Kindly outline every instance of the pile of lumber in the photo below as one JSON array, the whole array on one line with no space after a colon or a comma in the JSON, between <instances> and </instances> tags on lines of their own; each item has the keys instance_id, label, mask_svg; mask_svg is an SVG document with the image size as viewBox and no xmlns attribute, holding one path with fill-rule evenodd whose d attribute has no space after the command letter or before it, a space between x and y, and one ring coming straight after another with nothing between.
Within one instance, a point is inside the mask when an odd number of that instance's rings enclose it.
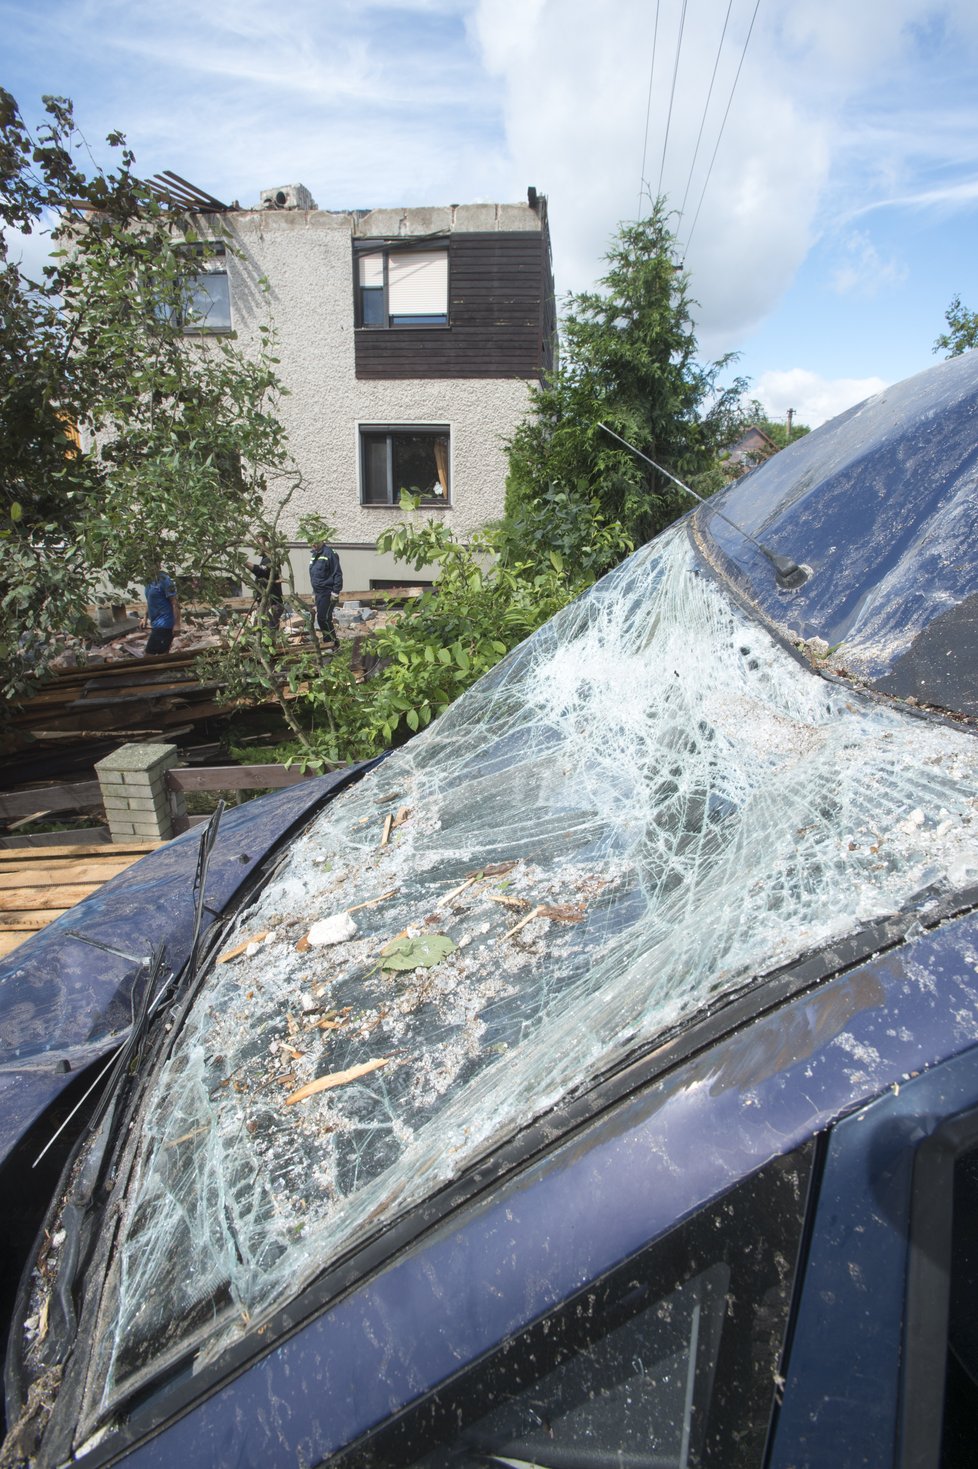
<instances>
[{"instance_id":1,"label":"pile of lumber","mask_svg":"<svg viewBox=\"0 0 978 1469\"><path fill-rule=\"evenodd\" d=\"M193 667L197 651L187 651L124 663L113 662L60 671L35 694L13 711L9 724L13 749L42 740L54 748L59 741L69 741L79 736L148 737L202 719L226 709L219 683L199 681Z\"/></svg>"},{"instance_id":2,"label":"pile of lumber","mask_svg":"<svg viewBox=\"0 0 978 1469\"><path fill-rule=\"evenodd\" d=\"M9 712L0 753L0 788L9 789L21 784L91 772L94 763L124 742L153 740L175 742L192 731L196 723L230 710L219 684L200 681L194 670L195 650L148 659L98 664L58 672L31 697Z\"/></svg>"}]
</instances>

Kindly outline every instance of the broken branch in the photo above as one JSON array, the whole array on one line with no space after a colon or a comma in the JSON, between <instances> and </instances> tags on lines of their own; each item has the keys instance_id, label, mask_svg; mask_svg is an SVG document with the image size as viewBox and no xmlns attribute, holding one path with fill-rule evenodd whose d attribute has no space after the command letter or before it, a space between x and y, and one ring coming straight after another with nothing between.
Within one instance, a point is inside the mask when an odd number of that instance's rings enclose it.
<instances>
[{"instance_id":1,"label":"broken branch","mask_svg":"<svg viewBox=\"0 0 978 1469\"><path fill-rule=\"evenodd\" d=\"M322 1091L344 1085L389 1064L390 1058L376 1058L370 1061L353 1066L343 1071L328 1074L318 1078L300 1087L285 1098L285 1105L290 1106Z\"/></svg>"},{"instance_id":2,"label":"broken branch","mask_svg":"<svg viewBox=\"0 0 978 1469\"><path fill-rule=\"evenodd\" d=\"M219 964L224 964L244 953L250 944L260 942L267 938L269 931L265 930L243 940L219 956L215 962Z\"/></svg>"}]
</instances>

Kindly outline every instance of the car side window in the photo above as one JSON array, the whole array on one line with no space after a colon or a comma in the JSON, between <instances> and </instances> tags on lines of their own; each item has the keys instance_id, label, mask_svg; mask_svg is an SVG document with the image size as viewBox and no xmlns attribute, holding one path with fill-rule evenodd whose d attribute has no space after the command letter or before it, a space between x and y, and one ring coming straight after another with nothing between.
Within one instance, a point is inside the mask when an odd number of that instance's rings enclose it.
<instances>
[{"instance_id":1,"label":"car side window","mask_svg":"<svg viewBox=\"0 0 978 1469\"><path fill-rule=\"evenodd\" d=\"M952 1234L948 1326L948 1337L941 1459L942 1469L973 1465L978 1424L978 1149L956 1160L954 1172Z\"/></svg>"},{"instance_id":2,"label":"car side window","mask_svg":"<svg viewBox=\"0 0 978 1469\"><path fill-rule=\"evenodd\" d=\"M772 1164L601 1280L596 1281L455 1381L439 1390L361 1448L356 1462L378 1467L411 1464L417 1469L455 1469L479 1465L540 1466L547 1469L683 1469L698 1465L758 1466L763 1460L768 1425L777 1400L781 1353L805 1210L812 1146Z\"/></svg>"},{"instance_id":3,"label":"car side window","mask_svg":"<svg viewBox=\"0 0 978 1469\"><path fill-rule=\"evenodd\" d=\"M969 1469L975 1462L975 1443L978 1432L978 1140L978 1108L946 1119L918 1145L914 1161L909 1241L899 1460L902 1469Z\"/></svg>"}]
</instances>

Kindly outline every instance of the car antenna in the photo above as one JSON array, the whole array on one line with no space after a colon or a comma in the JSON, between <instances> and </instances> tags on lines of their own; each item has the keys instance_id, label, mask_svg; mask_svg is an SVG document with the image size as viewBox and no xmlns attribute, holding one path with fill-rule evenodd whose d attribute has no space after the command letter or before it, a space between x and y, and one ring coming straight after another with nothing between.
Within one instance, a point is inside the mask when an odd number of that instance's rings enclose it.
<instances>
[{"instance_id":1,"label":"car antenna","mask_svg":"<svg viewBox=\"0 0 978 1469\"><path fill-rule=\"evenodd\" d=\"M813 574L812 568L804 564L799 565L790 558L774 552L717 508L710 506L713 513L723 520L758 549L774 568L777 583L781 588L793 590L803 585ZM642 459L691 496L701 504L709 506L709 501L622 437L602 421L598 426L638 457Z\"/></svg>"}]
</instances>

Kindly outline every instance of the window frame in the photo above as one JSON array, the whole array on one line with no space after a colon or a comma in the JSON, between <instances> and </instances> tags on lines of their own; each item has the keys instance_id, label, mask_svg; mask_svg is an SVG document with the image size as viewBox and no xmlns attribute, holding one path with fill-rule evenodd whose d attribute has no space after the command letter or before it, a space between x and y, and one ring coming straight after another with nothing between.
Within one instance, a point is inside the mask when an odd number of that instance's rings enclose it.
<instances>
[{"instance_id":1,"label":"window frame","mask_svg":"<svg viewBox=\"0 0 978 1469\"><path fill-rule=\"evenodd\" d=\"M201 320L188 320L185 307L179 314L180 328L184 335L200 336L229 335L234 331L232 318L230 282L226 269L222 270L205 270L189 273L184 279L192 294L196 292L199 283L206 280L222 280L224 284L224 295L226 299L226 320L218 324L209 324L205 318Z\"/></svg>"},{"instance_id":2,"label":"window frame","mask_svg":"<svg viewBox=\"0 0 978 1469\"><path fill-rule=\"evenodd\" d=\"M395 491L394 474L394 439L399 435L420 434L431 438L447 440L447 487L443 496L421 495L420 505L427 510L452 508L453 502L453 439L451 423L424 423L410 422L357 422L357 462L359 505L365 509L399 510L400 493ZM367 449L369 441L384 435L387 440L386 466L388 499L366 499L368 484Z\"/></svg>"},{"instance_id":3,"label":"window frame","mask_svg":"<svg viewBox=\"0 0 978 1469\"><path fill-rule=\"evenodd\" d=\"M765 1463L779 1403L779 1383L790 1338L793 1306L804 1275L805 1241L817 1186L817 1139L812 1136L784 1155L779 1155L605 1273L586 1283L521 1330L344 1448L335 1457L336 1469L403 1469L407 1464L421 1469L428 1455L473 1443L473 1433L503 1402L519 1400L563 1365L604 1344L619 1326L657 1308L672 1294L719 1265L727 1271L727 1308L713 1363L693 1362L696 1379L709 1379L706 1399L691 1403L683 1431L699 1465L728 1464L731 1437L745 1445L753 1435L754 1462ZM730 1210L740 1205L747 1220L765 1218L770 1229L750 1232L750 1250L736 1248L745 1221L729 1222ZM510 1448L477 1446L487 1462L506 1462ZM764 1334L774 1363L756 1358ZM717 1250L718 1231L729 1235L726 1248ZM793 1199L792 1170L802 1186Z\"/></svg>"},{"instance_id":4,"label":"window frame","mask_svg":"<svg viewBox=\"0 0 978 1469\"><path fill-rule=\"evenodd\" d=\"M230 279L225 262L226 247L223 241L209 241L177 246L177 253L188 262L188 269L179 277L184 299L174 311L174 323L184 336L206 336L229 335L234 331L231 300ZM188 320L188 308L198 289L198 283L211 279L219 279L224 281L223 293L226 299L226 321L211 326L206 319ZM215 260L221 262L217 268L209 268Z\"/></svg>"},{"instance_id":5,"label":"window frame","mask_svg":"<svg viewBox=\"0 0 978 1469\"><path fill-rule=\"evenodd\" d=\"M390 243L386 241L355 241L353 249L353 276L356 329L366 331L393 331L448 330L451 325L450 301L451 269L451 254L447 240L442 234L435 237L405 242ZM444 254L445 259L445 312L411 316L404 314L395 316L390 309L390 261L392 257L403 257L424 253ZM382 255L382 283L381 287L361 285L360 265L365 256ZM380 294L381 304L379 314L383 320L367 321L364 291Z\"/></svg>"},{"instance_id":6,"label":"window frame","mask_svg":"<svg viewBox=\"0 0 978 1469\"><path fill-rule=\"evenodd\" d=\"M909 1224L905 1324L900 1387L899 1469L937 1469L942 1445L952 1277L955 1166L960 1159L978 1150L978 1106L946 1119L920 1143L914 1156Z\"/></svg>"}]
</instances>

